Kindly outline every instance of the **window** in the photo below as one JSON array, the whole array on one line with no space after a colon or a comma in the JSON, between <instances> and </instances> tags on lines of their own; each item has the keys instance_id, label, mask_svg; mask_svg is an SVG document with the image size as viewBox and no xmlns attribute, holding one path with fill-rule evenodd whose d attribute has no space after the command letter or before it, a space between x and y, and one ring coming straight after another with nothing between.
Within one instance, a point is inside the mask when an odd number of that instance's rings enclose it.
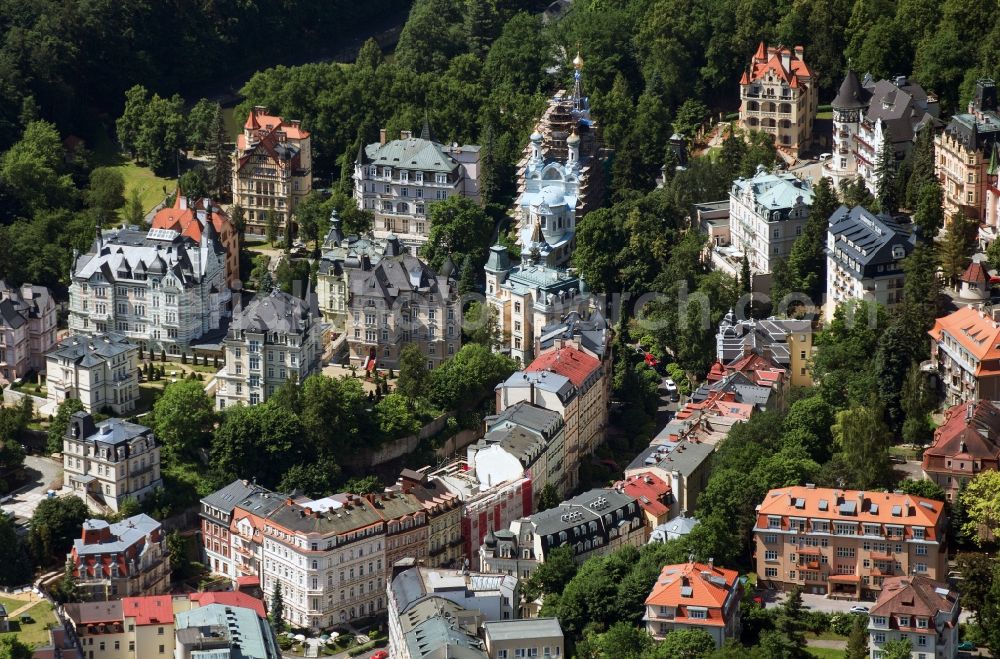
<instances>
[{"instance_id":1,"label":"window","mask_svg":"<svg viewBox=\"0 0 1000 659\"><path fill-rule=\"evenodd\" d=\"M689 607L688 612L688 617L692 619L706 619L707 615L706 610L701 608Z\"/></svg>"},{"instance_id":2,"label":"window","mask_svg":"<svg viewBox=\"0 0 1000 659\"><path fill-rule=\"evenodd\" d=\"M777 578L778 574L777 568L765 568L765 576L768 578Z\"/></svg>"},{"instance_id":3,"label":"window","mask_svg":"<svg viewBox=\"0 0 1000 659\"><path fill-rule=\"evenodd\" d=\"M777 552L772 550L766 550L765 553L765 561L776 561L778 558Z\"/></svg>"},{"instance_id":4,"label":"window","mask_svg":"<svg viewBox=\"0 0 1000 659\"><path fill-rule=\"evenodd\" d=\"M898 626L901 628L910 626L910 616L901 616L897 617Z\"/></svg>"}]
</instances>

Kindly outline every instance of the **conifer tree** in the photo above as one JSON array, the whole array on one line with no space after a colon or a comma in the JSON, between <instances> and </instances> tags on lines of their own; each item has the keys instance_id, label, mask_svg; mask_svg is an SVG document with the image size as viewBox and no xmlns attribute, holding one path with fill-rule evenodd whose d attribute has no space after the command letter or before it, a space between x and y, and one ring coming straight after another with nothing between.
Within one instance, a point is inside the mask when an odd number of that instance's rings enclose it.
<instances>
[{"instance_id":1,"label":"conifer tree","mask_svg":"<svg viewBox=\"0 0 1000 659\"><path fill-rule=\"evenodd\" d=\"M929 121L919 132L910 157L911 169L906 190L906 206L911 209L916 209L921 189L927 184L936 182L934 159L934 137L932 125Z\"/></svg>"},{"instance_id":2,"label":"conifer tree","mask_svg":"<svg viewBox=\"0 0 1000 659\"><path fill-rule=\"evenodd\" d=\"M972 222L963 215L956 213L951 219L943 239L938 249L943 278L950 286L955 286L958 278L970 262L972 243L970 236Z\"/></svg>"},{"instance_id":3,"label":"conifer tree","mask_svg":"<svg viewBox=\"0 0 1000 659\"><path fill-rule=\"evenodd\" d=\"M869 647L868 645L869 635L866 623L867 619L865 616L854 616L846 650L845 659L868 659L869 655Z\"/></svg>"},{"instance_id":4,"label":"conifer tree","mask_svg":"<svg viewBox=\"0 0 1000 659\"><path fill-rule=\"evenodd\" d=\"M878 155L875 169L876 183L876 197L880 212L891 216L898 211L898 205L896 179L896 160L891 135L887 127L883 133L883 143Z\"/></svg>"},{"instance_id":5,"label":"conifer tree","mask_svg":"<svg viewBox=\"0 0 1000 659\"><path fill-rule=\"evenodd\" d=\"M284 608L282 592L280 581L276 581L272 595L270 611L270 621L275 630L280 633L285 628L284 613Z\"/></svg>"}]
</instances>

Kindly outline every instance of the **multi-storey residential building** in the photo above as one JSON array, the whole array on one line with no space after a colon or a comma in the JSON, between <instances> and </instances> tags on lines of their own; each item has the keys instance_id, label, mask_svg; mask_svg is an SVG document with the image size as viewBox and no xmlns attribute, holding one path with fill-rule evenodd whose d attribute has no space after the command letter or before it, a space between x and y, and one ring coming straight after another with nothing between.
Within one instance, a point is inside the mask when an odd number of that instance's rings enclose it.
<instances>
[{"instance_id":1,"label":"multi-storey residential building","mask_svg":"<svg viewBox=\"0 0 1000 659\"><path fill-rule=\"evenodd\" d=\"M411 558L422 561L427 558L430 530L428 523L428 515L422 502L415 495L402 492L386 492L378 494L370 494L365 497L385 522L385 565L392 566L402 559Z\"/></svg>"},{"instance_id":2,"label":"multi-storey residential building","mask_svg":"<svg viewBox=\"0 0 1000 659\"><path fill-rule=\"evenodd\" d=\"M256 491L265 492L263 488L244 480L236 480L225 487L201 499L199 512L204 559L204 563L211 572L235 579L237 574L231 549L230 527L235 507ZM252 573L258 574L259 570Z\"/></svg>"},{"instance_id":3,"label":"multi-storey residential building","mask_svg":"<svg viewBox=\"0 0 1000 659\"><path fill-rule=\"evenodd\" d=\"M989 153L989 163L986 170L986 180L984 194L984 211L979 231L979 240L980 246L984 251L995 240L1000 236L1000 142L993 145Z\"/></svg>"},{"instance_id":4,"label":"multi-storey residential building","mask_svg":"<svg viewBox=\"0 0 1000 659\"><path fill-rule=\"evenodd\" d=\"M581 563L594 556L604 555L624 546L640 546L646 543L649 534L644 523L644 514L636 499L614 489L597 488L562 502L558 506L512 522L508 530L491 531L480 549L480 561L485 572L506 574L522 578L528 578L545 559L550 550L564 545L572 547L575 561Z\"/></svg>"},{"instance_id":5,"label":"multi-storey residential building","mask_svg":"<svg viewBox=\"0 0 1000 659\"><path fill-rule=\"evenodd\" d=\"M954 115L943 132L935 136L935 171L943 187L945 216L949 220L956 212L978 221L982 221L987 180L987 172L994 148L1000 139L1000 117L998 113L996 85L992 79L982 79L977 82L974 95L968 106L968 112Z\"/></svg>"},{"instance_id":6,"label":"multi-storey residential building","mask_svg":"<svg viewBox=\"0 0 1000 659\"><path fill-rule=\"evenodd\" d=\"M529 474L514 481L497 484L489 488L484 487L470 472L470 466L463 460L456 460L430 473L431 477L439 479L447 489L455 493L462 502L461 536L464 541L463 559L467 559L475 570L479 567L479 551L489 530L507 528L512 522L533 512L534 490L532 479Z\"/></svg>"},{"instance_id":7,"label":"multi-storey residential building","mask_svg":"<svg viewBox=\"0 0 1000 659\"><path fill-rule=\"evenodd\" d=\"M6 383L24 377L31 371L40 371L45 369L45 355L54 345L56 338L56 304L48 288L25 283L19 288L10 287L0 279L0 383Z\"/></svg>"},{"instance_id":8,"label":"multi-storey residential building","mask_svg":"<svg viewBox=\"0 0 1000 659\"><path fill-rule=\"evenodd\" d=\"M283 495L270 492L261 488L252 488L232 511L228 532L229 542L228 550L233 559L233 571L230 577L237 585L243 580L256 578L259 586L260 576L264 570L264 550L265 546L264 535L268 517L286 504L287 500Z\"/></svg>"},{"instance_id":9,"label":"multi-storey residential building","mask_svg":"<svg viewBox=\"0 0 1000 659\"><path fill-rule=\"evenodd\" d=\"M381 130L379 142L360 147L354 170L354 196L359 208L374 213L374 236L382 240L392 235L398 237L407 250L415 255L419 247L428 241L430 233L430 205L456 195L479 201L479 163L480 147L475 145L446 146L432 140L426 124L420 137L414 137L411 131L401 131L400 139L388 141L385 129Z\"/></svg>"},{"instance_id":10,"label":"multi-storey residential building","mask_svg":"<svg viewBox=\"0 0 1000 659\"><path fill-rule=\"evenodd\" d=\"M73 566L74 583L84 600L110 600L128 596L161 594L167 592L170 586L170 574L169 555L166 550L166 537L160 524L145 514L140 514L113 524L99 518L84 521L80 539L75 540L67 559Z\"/></svg>"},{"instance_id":11,"label":"multi-storey residential building","mask_svg":"<svg viewBox=\"0 0 1000 659\"><path fill-rule=\"evenodd\" d=\"M880 659L883 655L882 647L888 642L896 640L909 640L911 647L910 659L944 658L951 659L958 656L960 606L958 593L949 588L948 584L919 575L887 578L875 604L869 614L869 642L871 659Z\"/></svg>"},{"instance_id":12,"label":"multi-storey residential building","mask_svg":"<svg viewBox=\"0 0 1000 659\"><path fill-rule=\"evenodd\" d=\"M770 173L764 166L758 166L755 175L748 179L738 178L733 184L730 191L730 230L732 244L742 249L754 274L769 275L777 258L786 259L790 253L792 245L801 233L809 216L809 209L814 197L810 183L797 178L793 173ZM763 292L770 290L770 277L756 277L754 289Z\"/></svg>"},{"instance_id":13,"label":"multi-storey residential building","mask_svg":"<svg viewBox=\"0 0 1000 659\"><path fill-rule=\"evenodd\" d=\"M670 483L651 470L627 476L622 480L615 483L615 489L636 500L643 511L647 528L650 532L670 519L671 508L675 502Z\"/></svg>"},{"instance_id":14,"label":"multi-storey residential building","mask_svg":"<svg viewBox=\"0 0 1000 659\"><path fill-rule=\"evenodd\" d=\"M269 115L266 107L256 106L251 111L237 140L234 154L232 187L233 203L242 207L246 214L246 233L265 236L270 223L280 233L284 233L297 205L312 189L311 134L301 127L300 121Z\"/></svg>"},{"instance_id":15,"label":"multi-storey residential building","mask_svg":"<svg viewBox=\"0 0 1000 659\"><path fill-rule=\"evenodd\" d=\"M826 320L832 320L837 307L850 300L863 300L874 301L891 309L903 300L903 276L902 261L913 249L916 238L910 226L901 224L883 214L875 215L860 205L853 208L841 206L830 218L827 239L827 283Z\"/></svg>"},{"instance_id":16,"label":"multi-storey residential building","mask_svg":"<svg viewBox=\"0 0 1000 659\"><path fill-rule=\"evenodd\" d=\"M743 588L737 571L716 567L711 559L705 564L692 562L663 566L658 579L645 601L646 612L643 618L646 623L646 631L657 640L661 640L673 631L700 630L711 635L717 647L721 647L728 639L738 639L740 631L740 604Z\"/></svg>"},{"instance_id":17,"label":"multi-storey residential building","mask_svg":"<svg viewBox=\"0 0 1000 659\"><path fill-rule=\"evenodd\" d=\"M412 605L399 619L398 623L391 631L389 650L393 659L420 659L426 657L461 657L465 659L488 659L481 640L476 636L483 617L479 610L469 610L447 599L436 596L429 596Z\"/></svg>"},{"instance_id":18,"label":"multi-storey residential building","mask_svg":"<svg viewBox=\"0 0 1000 659\"><path fill-rule=\"evenodd\" d=\"M762 40L740 82L740 101L739 124L745 130L765 132L774 137L775 145L780 149L796 156L811 143L814 123L818 105L818 82L804 61L804 49L801 45L790 48L779 46L767 46Z\"/></svg>"},{"instance_id":19,"label":"multi-storey residential building","mask_svg":"<svg viewBox=\"0 0 1000 659\"><path fill-rule=\"evenodd\" d=\"M788 369L791 387L812 386L813 382L809 368L813 355L813 339L814 331L811 320L785 319L772 317L762 320L756 320L752 318L738 319L731 309L720 323L716 336L716 359L724 366L746 355L746 349L768 356L776 363Z\"/></svg>"},{"instance_id":20,"label":"multi-storey residential building","mask_svg":"<svg viewBox=\"0 0 1000 659\"><path fill-rule=\"evenodd\" d=\"M706 488L711 466L711 458L715 447L713 443L699 441L694 435L692 425L681 422L671 429L684 433L684 439L668 436L666 443L655 443L636 457L625 469L625 479L631 479L649 473L669 485L671 501L669 505L668 519L696 510L698 496Z\"/></svg>"},{"instance_id":21,"label":"multi-storey residential building","mask_svg":"<svg viewBox=\"0 0 1000 659\"><path fill-rule=\"evenodd\" d=\"M239 592L207 592L184 595L150 595L124 598L105 602L66 603L62 608L71 636L77 639L86 659L146 659L150 657L170 657L186 659L209 656L221 659L279 659L280 653L261 601ZM72 656L55 654L52 659Z\"/></svg>"},{"instance_id":22,"label":"multi-storey residential building","mask_svg":"<svg viewBox=\"0 0 1000 659\"><path fill-rule=\"evenodd\" d=\"M536 341L540 340L544 328L559 323L567 314L584 312L589 306L588 286L572 269L547 265L539 261L541 253L535 250L522 254L522 264L513 265L506 248L498 244L492 247L484 269L487 289L487 302L496 315L503 344L502 350L524 364L532 360ZM537 223L534 230L534 239L542 240Z\"/></svg>"},{"instance_id":23,"label":"multi-storey residential building","mask_svg":"<svg viewBox=\"0 0 1000 659\"><path fill-rule=\"evenodd\" d=\"M926 475L944 490L948 501L955 501L961 488L983 471L1000 470L1000 408L990 401L972 399L946 409L944 422L936 428L932 445L924 449L921 466Z\"/></svg>"},{"instance_id":24,"label":"multi-storey residential building","mask_svg":"<svg viewBox=\"0 0 1000 659\"><path fill-rule=\"evenodd\" d=\"M955 405L972 399L1000 400L1000 325L988 312L972 306L965 306L948 315L936 319L933 327L929 332L931 339L931 362L936 367L947 405Z\"/></svg>"},{"instance_id":25,"label":"multi-storey residential building","mask_svg":"<svg viewBox=\"0 0 1000 659\"><path fill-rule=\"evenodd\" d=\"M503 410L500 414L486 418L486 433L484 437L467 448L468 463L474 475L484 487L489 488L501 483L515 481L527 473L533 478L535 499L532 506L537 507L540 494L545 485L552 484L561 498L567 494L567 480L564 475L565 461L565 422L558 413L524 402L520 402Z\"/></svg>"},{"instance_id":26,"label":"multi-storey residential building","mask_svg":"<svg viewBox=\"0 0 1000 659\"><path fill-rule=\"evenodd\" d=\"M235 289L240 280L239 267L239 255L240 251L239 234L227 214L209 198L193 199L183 196L182 191L178 189L172 206L163 208L155 213L151 225L151 229L162 229L174 231L200 244L203 231L213 233L225 252L225 280L230 289Z\"/></svg>"},{"instance_id":27,"label":"multi-storey residential building","mask_svg":"<svg viewBox=\"0 0 1000 659\"><path fill-rule=\"evenodd\" d=\"M48 400L56 406L70 398L78 398L87 412L95 413L108 408L115 414L124 415L132 412L139 397L138 376L138 347L118 334L98 334L92 336L72 335L65 338L46 354L46 383Z\"/></svg>"},{"instance_id":28,"label":"multi-storey residential building","mask_svg":"<svg viewBox=\"0 0 1000 659\"><path fill-rule=\"evenodd\" d=\"M863 111L868 107L870 93L860 82L856 73L849 69L839 88L838 93L831 103L833 127L833 151L830 159L826 164L824 174L829 176L833 181L835 186L839 186L841 181L853 181L858 175L858 163L856 155L856 141Z\"/></svg>"},{"instance_id":29,"label":"multi-storey residential building","mask_svg":"<svg viewBox=\"0 0 1000 659\"><path fill-rule=\"evenodd\" d=\"M374 265L362 257L359 268L349 268L349 298L346 328L348 349L351 362L366 369L374 368L376 364L382 368L398 368L402 348L408 344L417 344L427 359L428 368L434 368L461 348L462 305L458 295L456 278L437 273L417 257L404 252L398 239L391 237L386 240L384 256Z\"/></svg>"},{"instance_id":30,"label":"multi-storey residential building","mask_svg":"<svg viewBox=\"0 0 1000 659\"><path fill-rule=\"evenodd\" d=\"M532 618L528 619L497 621L487 621L482 624L483 638L490 659L499 659L515 657L535 657L557 659L565 654L564 634L557 618Z\"/></svg>"},{"instance_id":31,"label":"multi-storey residential building","mask_svg":"<svg viewBox=\"0 0 1000 659\"><path fill-rule=\"evenodd\" d=\"M427 516L428 535L425 560L428 567L453 567L461 564L464 558L464 541L462 535L462 505L458 495L448 489L441 479L427 477L426 469L419 471L403 469L393 489L415 497L422 504Z\"/></svg>"},{"instance_id":32,"label":"multi-storey residential building","mask_svg":"<svg viewBox=\"0 0 1000 659\"><path fill-rule=\"evenodd\" d=\"M435 608L447 607L441 600L447 601L467 611L478 611L480 615L473 620L481 621L500 621L516 619L520 595L518 579L506 575L485 574L463 570L434 569L414 566L412 559L394 567L385 592L388 600L389 642L390 656L394 659L427 656L423 653L414 653L404 631L404 625L412 629L417 621L410 619L409 612L427 602L437 600Z\"/></svg>"},{"instance_id":33,"label":"multi-storey residential building","mask_svg":"<svg viewBox=\"0 0 1000 659\"><path fill-rule=\"evenodd\" d=\"M316 290L319 309L324 321L331 325L335 333L342 334L346 325L349 295L349 277L351 269L360 269L363 256L373 266L381 259L385 248L384 241L378 241L373 238L343 234L339 217L333 212L330 219L331 227L323 242L322 253L316 276Z\"/></svg>"},{"instance_id":34,"label":"multi-storey residential building","mask_svg":"<svg viewBox=\"0 0 1000 659\"><path fill-rule=\"evenodd\" d=\"M758 508L754 536L757 572L768 586L786 590L798 585L808 592L848 599L872 599L881 590L887 577L914 574L942 580L948 571L945 538L947 523L943 502L905 494L819 488L807 485L770 490Z\"/></svg>"},{"instance_id":35,"label":"multi-storey residential building","mask_svg":"<svg viewBox=\"0 0 1000 659\"><path fill-rule=\"evenodd\" d=\"M189 351L192 342L219 329L228 312L231 293L226 281L226 254L210 222L206 222L199 243L170 229L152 229L147 232L132 228L126 228L99 235L88 252L74 258L70 287L69 328L74 333L90 335L114 331L132 340L148 350L179 356Z\"/></svg>"},{"instance_id":36,"label":"multi-storey residential building","mask_svg":"<svg viewBox=\"0 0 1000 659\"><path fill-rule=\"evenodd\" d=\"M315 295L306 290L306 300L276 289L256 295L245 307L237 307L224 341L225 364L217 375L216 401L219 411L234 404L255 405L265 401L288 380L302 382L310 375L319 371L322 353L320 324Z\"/></svg>"},{"instance_id":37,"label":"multi-storey residential building","mask_svg":"<svg viewBox=\"0 0 1000 659\"><path fill-rule=\"evenodd\" d=\"M523 370L516 372L497 388L497 410L501 411L518 402L523 401L559 413L565 421L565 443L567 488L571 490L576 487L580 462L594 451L603 440L607 424L608 402L607 372L599 359L572 345L561 345L544 352Z\"/></svg>"},{"instance_id":38,"label":"multi-storey residential building","mask_svg":"<svg viewBox=\"0 0 1000 659\"><path fill-rule=\"evenodd\" d=\"M160 444L150 428L115 418L96 423L90 413L81 411L72 414L63 443L63 457L65 476L70 488L79 494L89 506L103 512L107 509L116 512L127 498L143 499L163 484L160 475Z\"/></svg>"},{"instance_id":39,"label":"multi-storey residential building","mask_svg":"<svg viewBox=\"0 0 1000 659\"><path fill-rule=\"evenodd\" d=\"M897 161L903 160L910 152L920 130L928 124L934 125L939 112L937 99L927 94L921 86L903 76L898 76L891 81L885 80L875 81L867 75L864 82L868 104L862 111L855 135L855 160L857 167L857 175L861 177L870 191L876 193L878 183L877 171L879 157L886 139L891 140L893 155Z\"/></svg>"}]
</instances>

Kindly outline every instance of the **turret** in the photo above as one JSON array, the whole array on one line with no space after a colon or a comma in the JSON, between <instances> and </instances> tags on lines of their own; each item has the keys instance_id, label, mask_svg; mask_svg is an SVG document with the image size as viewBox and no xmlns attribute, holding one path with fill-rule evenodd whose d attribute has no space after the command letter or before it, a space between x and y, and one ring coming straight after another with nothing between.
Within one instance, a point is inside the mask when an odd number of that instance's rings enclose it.
<instances>
[{"instance_id":1,"label":"turret","mask_svg":"<svg viewBox=\"0 0 1000 659\"><path fill-rule=\"evenodd\" d=\"M567 146L567 168L574 170L579 170L579 152L581 139L574 129L570 136L568 137L566 142Z\"/></svg>"},{"instance_id":2,"label":"turret","mask_svg":"<svg viewBox=\"0 0 1000 659\"><path fill-rule=\"evenodd\" d=\"M534 131L530 137L531 143L531 160L530 164L540 167L543 163L542 145L543 137L538 131Z\"/></svg>"}]
</instances>

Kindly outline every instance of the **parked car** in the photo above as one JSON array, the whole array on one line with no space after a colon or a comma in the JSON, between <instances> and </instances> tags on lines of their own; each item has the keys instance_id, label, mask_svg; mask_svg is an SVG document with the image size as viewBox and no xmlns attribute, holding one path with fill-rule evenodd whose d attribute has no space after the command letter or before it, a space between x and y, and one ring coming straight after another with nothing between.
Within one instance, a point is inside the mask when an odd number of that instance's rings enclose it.
<instances>
[{"instance_id":1,"label":"parked car","mask_svg":"<svg viewBox=\"0 0 1000 659\"><path fill-rule=\"evenodd\" d=\"M389 655L385 650L380 650L372 654L370 659L388 659Z\"/></svg>"},{"instance_id":2,"label":"parked car","mask_svg":"<svg viewBox=\"0 0 1000 659\"><path fill-rule=\"evenodd\" d=\"M964 641L958 645L957 649L961 651L976 651L976 645L969 641Z\"/></svg>"},{"instance_id":3,"label":"parked car","mask_svg":"<svg viewBox=\"0 0 1000 659\"><path fill-rule=\"evenodd\" d=\"M856 605L849 609L850 613L857 614L869 614L869 608L865 606Z\"/></svg>"},{"instance_id":4,"label":"parked car","mask_svg":"<svg viewBox=\"0 0 1000 659\"><path fill-rule=\"evenodd\" d=\"M667 392L670 396L672 400L677 400L679 397L679 391L677 386L675 382L670 378L666 378L664 381L664 387Z\"/></svg>"}]
</instances>

